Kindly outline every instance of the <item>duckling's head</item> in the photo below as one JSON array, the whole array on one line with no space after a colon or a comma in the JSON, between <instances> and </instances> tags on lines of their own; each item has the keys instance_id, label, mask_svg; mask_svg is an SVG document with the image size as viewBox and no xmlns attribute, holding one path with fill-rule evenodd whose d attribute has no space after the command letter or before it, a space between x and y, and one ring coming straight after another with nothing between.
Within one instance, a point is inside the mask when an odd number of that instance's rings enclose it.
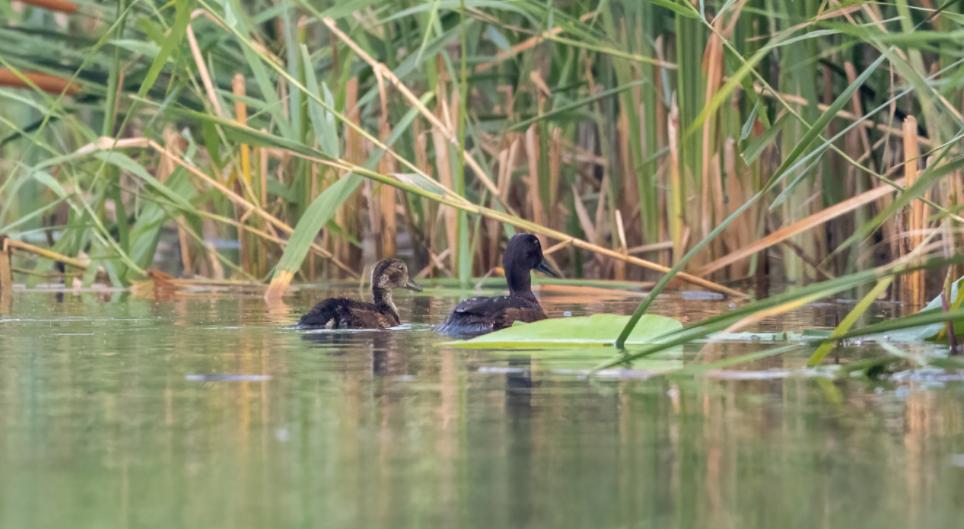
<instances>
[{"instance_id":1,"label":"duckling's head","mask_svg":"<svg viewBox=\"0 0 964 529\"><path fill-rule=\"evenodd\" d=\"M517 271L522 272L528 277L529 270L535 269L553 277L559 277L558 273L545 261L540 242L534 235L527 233L518 233L509 240L506 248L503 265L507 276Z\"/></svg>"},{"instance_id":2,"label":"duckling's head","mask_svg":"<svg viewBox=\"0 0 964 529\"><path fill-rule=\"evenodd\" d=\"M380 260L375 266L372 272L372 287L387 290L395 288L404 288L416 291L422 290L410 277L407 265L401 260L394 258Z\"/></svg>"}]
</instances>

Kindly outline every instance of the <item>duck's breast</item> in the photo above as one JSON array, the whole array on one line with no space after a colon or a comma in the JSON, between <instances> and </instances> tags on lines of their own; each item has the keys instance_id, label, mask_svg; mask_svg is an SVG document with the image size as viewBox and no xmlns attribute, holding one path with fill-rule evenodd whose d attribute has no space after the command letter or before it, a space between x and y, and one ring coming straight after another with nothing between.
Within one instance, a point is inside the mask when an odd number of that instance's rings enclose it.
<instances>
[{"instance_id":1,"label":"duck's breast","mask_svg":"<svg viewBox=\"0 0 964 529\"><path fill-rule=\"evenodd\" d=\"M498 329L506 328L518 321L527 323L546 319L546 315L540 305L535 307L509 307L500 313L498 318L495 320L493 328Z\"/></svg>"}]
</instances>

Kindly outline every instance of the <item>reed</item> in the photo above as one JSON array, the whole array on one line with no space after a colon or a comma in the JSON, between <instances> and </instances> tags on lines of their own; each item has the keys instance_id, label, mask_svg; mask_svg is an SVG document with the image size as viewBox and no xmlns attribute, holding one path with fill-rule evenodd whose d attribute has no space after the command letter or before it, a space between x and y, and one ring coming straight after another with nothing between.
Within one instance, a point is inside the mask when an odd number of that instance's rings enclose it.
<instances>
[{"instance_id":1,"label":"reed","mask_svg":"<svg viewBox=\"0 0 964 529\"><path fill-rule=\"evenodd\" d=\"M59 1L20 2L5 11L13 24L0 29L6 45L0 54L0 234L91 262L82 280L128 285L159 265L175 276L228 276L270 283L268 296L279 299L294 280L319 281L359 275L366 263L391 253L406 257L423 276L456 277L465 287L500 266L500 244L513 229L527 229L562 243L550 257L570 276L656 283L655 293L676 279L739 296L765 275L773 285L801 285L895 263L932 234L934 251L917 256L923 262L962 248L961 170L964 96L962 18L952 3L826 4L812 0L778 5L762 0L691 2L681 0L549 3L259 0L81 4ZM893 297L917 305L943 288L946 270L922 267L885 290ZM15 257L16 269L48 274L51 260ZM238 241L238 251L222 245L217 241ZM168 247L178 258L162 258Z\"/></svg>"}]
</instances>

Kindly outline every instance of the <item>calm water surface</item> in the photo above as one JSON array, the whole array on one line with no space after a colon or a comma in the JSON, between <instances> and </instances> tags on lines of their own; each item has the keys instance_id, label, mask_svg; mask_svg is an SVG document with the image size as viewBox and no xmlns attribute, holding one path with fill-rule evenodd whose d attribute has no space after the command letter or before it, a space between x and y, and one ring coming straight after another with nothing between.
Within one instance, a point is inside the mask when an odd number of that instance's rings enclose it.
<instances>
[{"instance_id":1,"label":"calm water surface","mask_svg":"<svg viewBox=\"0 0 964 529\"><path fill-rule=\"evenodd\" d=\"M441 338L425 328L379 332L308 334L286 328L316 298L333 292L303 292L282 307L269 310L258 297L201 293L164 301L137 299L127 294L62 294L22 291L0 313L0 528L202 527L206 528L533 527L578 528L694 527L739 528L962 527L964 506L964 383L924 377L875 382L797 376L807 351L772 357L708 376L585 379L540 359L440 347ZM543 292L544 303L553 315L599 310L628 313L639 299L588 292ZM404 320L439 323L458 297L430 292L417 298L398 296ZM765 325L769 331L832 326L848 306L826 304ZM680 362L691 365L773 347L759 342L687 346ZM729 309L726 302L684 299L676 295L659 303L656 312L694 320ZM867 354L852 348L842 356Z\"/></svg>"}]
</instances>

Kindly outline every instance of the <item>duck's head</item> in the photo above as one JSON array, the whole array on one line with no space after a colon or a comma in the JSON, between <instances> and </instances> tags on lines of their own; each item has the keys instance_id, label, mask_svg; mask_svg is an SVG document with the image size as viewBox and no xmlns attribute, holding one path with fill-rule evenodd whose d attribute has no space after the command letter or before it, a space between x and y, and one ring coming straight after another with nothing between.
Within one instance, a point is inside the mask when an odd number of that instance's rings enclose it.
<instances>
[{"instance_id":1,"label":"duck's head","mask_svg":"<svg viewBox=\"0 0 964 529\"><path fill-rule=\"evenodd\" d=\"M407 265L401 260L394 258L380 260L375 266L372 272L372 287L387 290L397 288L404 288L416 291L423 290L410 277Z\"/></svg>"},{"instance_id":2,"label":"duck's head","mask_svg":"<svg viewBox=\"0 0 964 529\"><path fill-rule=\"evenodd\" d=\"M527 233L518 233L509 240L506 248L503 265L507 275L519 270L527 275L529 270L537 270L553 277L559 277L559 275L544 259L540 242L534 235Z\"/></svg>"}]
</instances>

